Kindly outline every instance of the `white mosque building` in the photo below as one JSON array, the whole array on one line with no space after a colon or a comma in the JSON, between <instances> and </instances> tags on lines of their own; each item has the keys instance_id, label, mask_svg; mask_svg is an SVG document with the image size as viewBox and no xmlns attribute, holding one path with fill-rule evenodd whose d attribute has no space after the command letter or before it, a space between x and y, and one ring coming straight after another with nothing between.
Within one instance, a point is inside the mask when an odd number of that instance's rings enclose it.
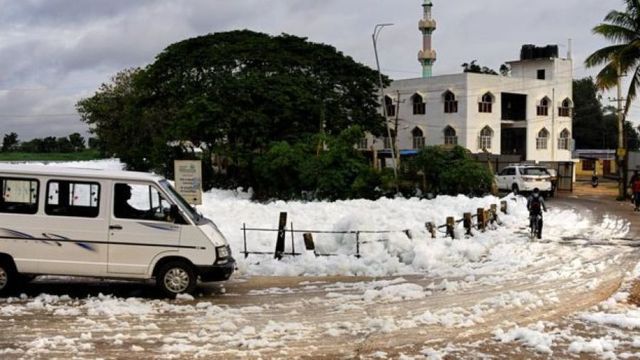
<instances>
[{"instance_id":1,"label":"white mosque building","mask_svg":"<svg viewBox=\"0 0 640 360\"><path fill-rule=\"evenodd\" d=\"M378 158L390 157L393 138L400 156L415 154L424 146L435 145L460 145L475 153L488 153L496 155L519 155L522 160L548 162L571 162L572 134L572 87L573 75L570 54L565 58L558 57L558 46L537 47L532 45L522 46L520 60L506 62L511 67L508 76L476 73L466 73L432 76L432 67L436 59L436 53L431 46L431 36L437 25L432 18L432 0L424 0L424 17L418 22L423 38L423 48L417 55L423 69L423 78L397 80L384 90L385 111L391 130L391 138L375 138L370 135L359 144L359 148L374 151Z\"/></svg>"}]
</instances>

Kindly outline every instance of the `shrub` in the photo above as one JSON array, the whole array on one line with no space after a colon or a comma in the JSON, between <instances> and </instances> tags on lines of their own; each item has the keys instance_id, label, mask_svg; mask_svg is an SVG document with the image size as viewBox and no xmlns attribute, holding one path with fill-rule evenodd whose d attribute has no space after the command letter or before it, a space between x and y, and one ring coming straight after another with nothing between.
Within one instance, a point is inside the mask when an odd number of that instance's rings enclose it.
<instances>
[{"instance_id":1,"label":"shrub","mask_svg":"<svg viewBox=\"0 0 640 360\"><path fill-rule=\"evenodd\" d=\"M408 176L422 178L421 190L425 193L455 195L459 194L478 195L490 192L493 178L489 169L473 160L467 150L459 146L451 148L440 146L430 146L421 150L416 157L409 161L407 166Z\"/></svg>"}]
</instances>

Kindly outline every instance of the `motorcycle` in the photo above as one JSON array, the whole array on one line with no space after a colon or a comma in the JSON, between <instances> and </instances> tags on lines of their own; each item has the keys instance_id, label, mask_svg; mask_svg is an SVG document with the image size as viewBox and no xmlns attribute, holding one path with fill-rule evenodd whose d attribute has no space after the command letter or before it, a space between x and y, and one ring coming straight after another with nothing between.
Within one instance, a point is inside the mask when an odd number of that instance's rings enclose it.
<instances>
[{"instance_id":1,"label":"motorcycle","mask_svg":"<svg viewBox=\"0 0 640 360\"><path fill-rule=\"evenodd\" d=\"M595 188L599 185L599 181L597 176L593 175L595 176L592 176L591 180L591 184L593 188Z\"/></svg>"}]
</instances>

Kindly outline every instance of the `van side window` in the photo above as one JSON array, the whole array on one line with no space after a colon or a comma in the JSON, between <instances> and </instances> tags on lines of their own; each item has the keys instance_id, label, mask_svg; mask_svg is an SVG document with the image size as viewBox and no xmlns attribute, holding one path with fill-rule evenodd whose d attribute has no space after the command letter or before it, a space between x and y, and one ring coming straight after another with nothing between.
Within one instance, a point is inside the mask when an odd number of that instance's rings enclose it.
<instances>
[{"instance_id":1,"label":"van side window","mask_svg":"<svg viewBox=\"0 0 640 360\"><path fill-rule=\"evenodd\" d=\"M0 200L0 213L34 214L38 211L38 202L39 182L34 179L4 178L0 178L1 193Z\"/></svg>"},{"instance_id":2,"label":"van side window","mask_svg":"<svg viewBox=\"0 0 640 360\"><path fill-rule=\"evenodd\" d=\"M49 215L62 216L85 217L97 217L99 212L100 184L91 182L83 182L56 180L48 181L47 188L47 196L45 208L45 213Z\"/></svg>"},{"instance_id":3,"label":"van side window","mask_svg":"<svg viewBox=\"0 0 640 360\"><path fill-rule=\"evenodd\" d=\"M170 222L176 221L171 215L171 208L170 204L155 187L148 185L121 183L116 183L114 186L113 211L114 217L125 219L139 219Z\"/></svg>"}]
</instances>

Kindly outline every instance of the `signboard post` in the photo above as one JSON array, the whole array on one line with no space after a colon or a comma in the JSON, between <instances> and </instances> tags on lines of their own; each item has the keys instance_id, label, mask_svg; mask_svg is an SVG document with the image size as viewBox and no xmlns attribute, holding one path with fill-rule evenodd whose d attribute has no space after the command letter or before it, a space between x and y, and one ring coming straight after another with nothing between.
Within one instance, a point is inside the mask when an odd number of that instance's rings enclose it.
<instances>
[{"instance_id":1,"label":"signboard post","mask_svg":"<svg viewBox=\"0 0 640 360\"><path fill-rule=\"evenodd\" d=\"M189 203L193 205L202 205L202 164L200 160L174 160L175 183L175 187L178 193Z\"/></svg>"}]
</instances>

